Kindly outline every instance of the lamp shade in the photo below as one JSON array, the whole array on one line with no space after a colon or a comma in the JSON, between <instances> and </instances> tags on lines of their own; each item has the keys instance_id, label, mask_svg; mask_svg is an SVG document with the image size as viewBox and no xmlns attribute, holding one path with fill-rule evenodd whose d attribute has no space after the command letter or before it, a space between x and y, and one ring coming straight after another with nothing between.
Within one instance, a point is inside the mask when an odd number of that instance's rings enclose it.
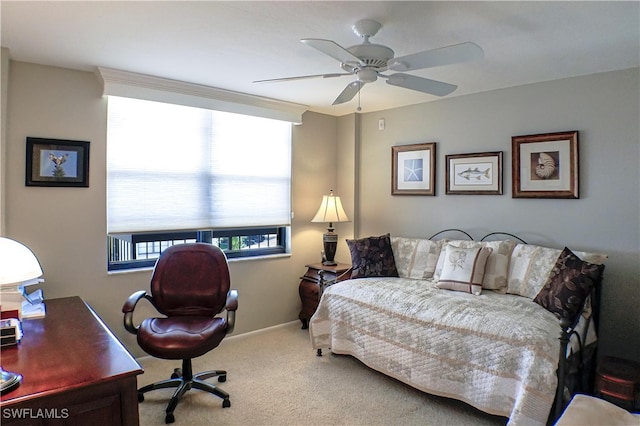
<instances>
[{"instance_id":1,"label":"lamp shade","mask_svg":"<svg viewBox=\"0 0 640 426\"><path fill-rule=\"evenodd\" d=\"M40 264L36 257L30 249L24 245L14 240L0 236L0 286L13 284L18 285L26 281L32 280L39 277L43 274Z\"/></svg>"},{"instance_id":2,"label":"lamp shade","mask_svg":"<svg viewBox=\"0 0 640 426\"><path fill-rule=\"evenodd\" d=\"M324 195L320 207L311 221L312 222L348 222L350 221L344 210L339 196L335 196L332 190L331 190L329 195Z\"/></svg>"}]
</instances>

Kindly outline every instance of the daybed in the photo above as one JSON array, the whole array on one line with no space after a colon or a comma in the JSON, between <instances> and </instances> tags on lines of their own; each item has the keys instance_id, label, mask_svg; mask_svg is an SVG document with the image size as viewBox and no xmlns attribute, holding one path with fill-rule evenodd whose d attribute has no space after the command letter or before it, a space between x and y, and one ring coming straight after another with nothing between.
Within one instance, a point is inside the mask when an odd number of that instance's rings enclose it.
<instances>
[{"instance_id":1,"label":"daybed","mask_svg":"<svg viewBox=\"0 0 640 426\"><path fill-rule=\"evenodd\" d=\"M353 263L350 280L325 285L318 308L310 322L310 338L315 350L330 349L333 353L352 355L368 366L425 392L461 400L487 413L508 417L510 425L543 424L558 417L573 393L589 386L595 361L596 328L599 288L606 255L574 252L526 244L518 238L490 241L498 232L480 240L423 239L383 236L348 241Z\"/></svg>"}]
</instances>

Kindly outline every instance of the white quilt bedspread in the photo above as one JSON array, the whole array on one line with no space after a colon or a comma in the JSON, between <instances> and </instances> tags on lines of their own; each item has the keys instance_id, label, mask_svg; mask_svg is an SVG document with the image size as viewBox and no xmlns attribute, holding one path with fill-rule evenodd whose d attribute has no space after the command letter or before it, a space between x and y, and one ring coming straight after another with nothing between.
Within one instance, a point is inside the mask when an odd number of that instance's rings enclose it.
<instances>
[{"instance_id":1,"label":"white quilt bedspread","mask_svg":"<svg viewBox=\"0 0 640 426\"><path fill-rule=\"evenodd\" d=\"M508 417L510 425L545 424L553 403L557 382L556 371L558 362L560 326L555 316L528 298L485 291L479 296L435 288L433 282L398 278L365 278L340 282L326 289L316 312L309 323L313 349L330 349L334 353L352 355L370 367L428 393L461 400L485 412Z\"/></svg>"}]
</instances>

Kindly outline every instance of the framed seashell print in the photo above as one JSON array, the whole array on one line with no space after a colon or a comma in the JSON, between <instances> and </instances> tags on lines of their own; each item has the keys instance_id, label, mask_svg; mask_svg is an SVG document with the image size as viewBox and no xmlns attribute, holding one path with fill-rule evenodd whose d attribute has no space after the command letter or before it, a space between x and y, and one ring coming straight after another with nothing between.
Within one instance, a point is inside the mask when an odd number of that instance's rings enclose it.
<instances>
[{"instance_id":1,"label":"framed seashell print","mask_svg":"<svg viewBox=\"0 0 640 426\"><path fill-rule=\"evenodd\" d=\"M564 132L519 136L512 137L512 198L556 198L579 199L579 178L578 131L568 131Z\"/></svg>"}]
</instances>

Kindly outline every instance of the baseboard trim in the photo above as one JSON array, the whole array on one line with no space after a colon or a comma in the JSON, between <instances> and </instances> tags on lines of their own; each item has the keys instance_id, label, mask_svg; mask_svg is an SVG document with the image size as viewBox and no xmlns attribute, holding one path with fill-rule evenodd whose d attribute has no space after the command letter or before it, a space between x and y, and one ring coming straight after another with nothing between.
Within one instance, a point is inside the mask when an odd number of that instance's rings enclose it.
<instances>
[{"instance_id":1,"label":"baseboard trim","mask_svg":"<svg viewBox=\"0 0 640 426\"><path fill-rule=\"evenodd\" d=\"M299 320L292 321L276 325L264 328L243 333L226 337L222 342L223 343L228 340L229 341L242 338L249 337L261 334L278 329L287 327L299 322Z\"/></svg>"}]
</instances>

